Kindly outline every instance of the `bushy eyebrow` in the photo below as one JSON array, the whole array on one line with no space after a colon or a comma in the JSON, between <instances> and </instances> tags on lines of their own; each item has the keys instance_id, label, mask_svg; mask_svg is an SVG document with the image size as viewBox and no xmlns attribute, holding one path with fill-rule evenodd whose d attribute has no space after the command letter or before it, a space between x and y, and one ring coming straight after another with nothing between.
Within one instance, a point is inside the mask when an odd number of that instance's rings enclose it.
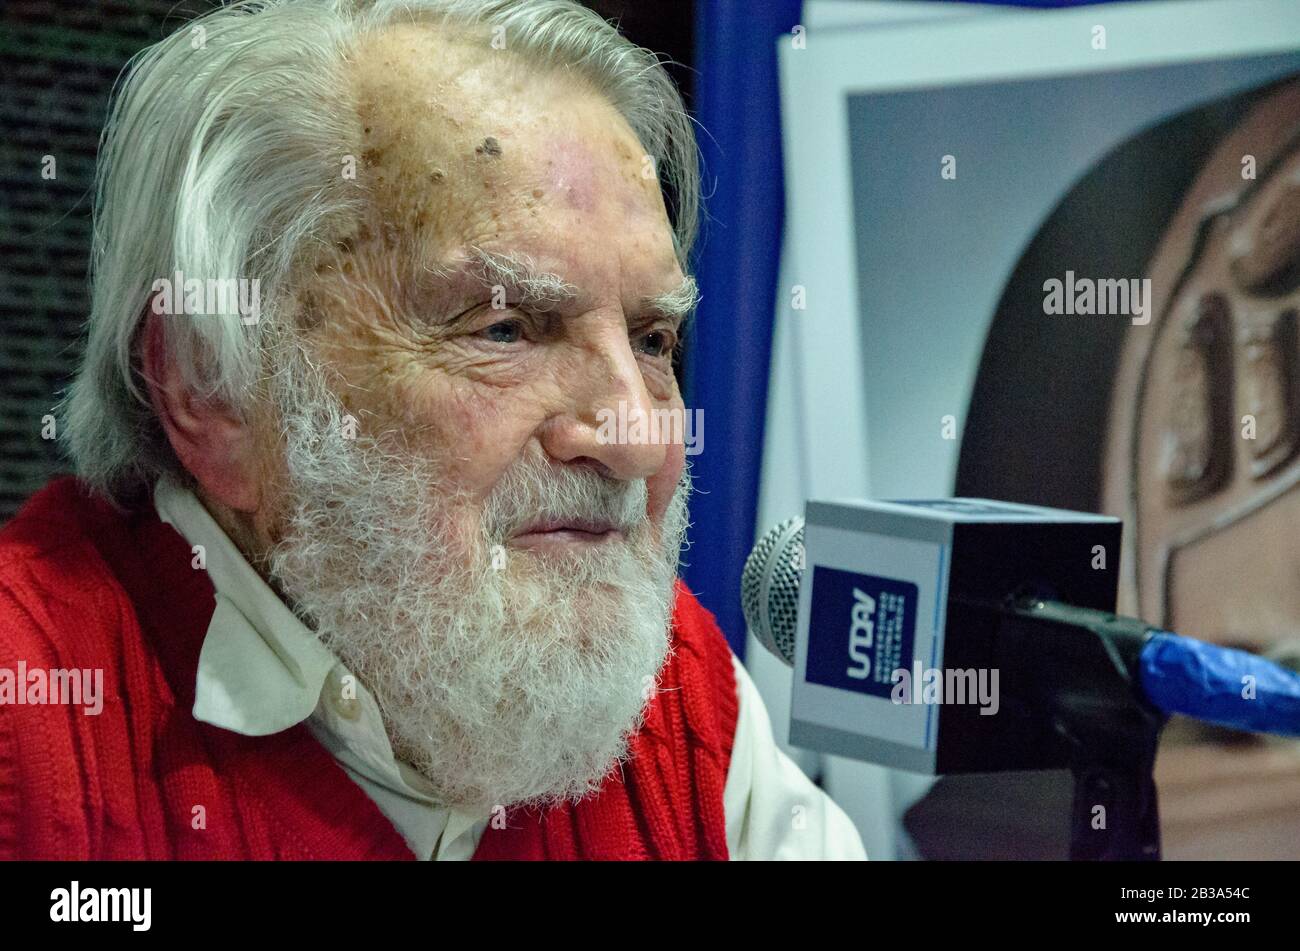
<instances>
[{"instance_id":1,"label":"bushy eyebrow","mask_svg":"<svg viewBox=\"0 0 1300 951\"><path fill-rule=\"evenodd\" d=\"M642 305L648 310L683 324L691 315L701 298L697 282L693 277L687 276L675 290L662 294L642 298Z\"/></svg>"},{"instance_id":2,"label":"bushy eyebrow","mask_svg":"<svg viewBox=\"0 0 1300 951\"><path fill-rule=\"evenodd\" d=\"M520 305L542 313L578 299L578 289L565 281L558 275L539 270L532 258L525 254L490 251L474 247L470 249L470 259L465 268L467 273L486 289L501 287L518 299Z\"/></svg>"},{"instance_id":3,"label":"bushy eyebrow","mask_svg":"<svg viewBox=\"0 0 1300 951\"><path fill-rule=\"evenodd\" d=\"M500 252L470 246L467 260L457 265L425 268L426 273L433 283L455 285L467 280L475 290L493 291L500 286L520 306L543 313L577 300L581 295L579 289L556 274L541 270L530 256L522 253ZM700 295L695 278L687 276L676 289L662 294L643 297L640 303L646 311L680 322L685 320L699 303Z\"/></svg>"}]
</instances>

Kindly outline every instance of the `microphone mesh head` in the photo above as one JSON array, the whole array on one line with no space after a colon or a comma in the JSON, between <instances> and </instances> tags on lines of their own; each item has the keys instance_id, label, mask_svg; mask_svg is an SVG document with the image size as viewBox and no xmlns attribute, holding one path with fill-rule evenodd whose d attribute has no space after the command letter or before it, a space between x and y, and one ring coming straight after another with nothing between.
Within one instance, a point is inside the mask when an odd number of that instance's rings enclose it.
<instances>
[{"instance_id":1,"label":"microphone mesh head","mask_svg":"<svg viewBox=\"0 0 1300 951\"><path fill-rule=\"evenodd\" d=\"M800 517L794 517L779 524L767 532L757 543L747 560L742 573L742 608L747 621L760 643L788 665L794 664L799 589L804 565L803 548L804 520Z\"/></svg>"}]
</instances>

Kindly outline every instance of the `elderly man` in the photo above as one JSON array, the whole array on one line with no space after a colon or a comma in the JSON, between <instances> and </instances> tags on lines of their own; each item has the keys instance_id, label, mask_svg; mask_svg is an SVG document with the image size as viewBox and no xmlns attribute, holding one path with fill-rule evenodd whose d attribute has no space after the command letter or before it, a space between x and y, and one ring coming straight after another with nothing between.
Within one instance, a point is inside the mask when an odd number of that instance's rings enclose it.
<instances>
[{"instance_id":1,"label":"elderly man","mask_svg":"<svg viewBox=\"0 0 1300 951\"><path fill-rule=\"evenodd\" d=\"M0 705L0 855L46 858L669 858L863 857L854 826L776 747L761 700L709 615L675 578L690 492L681 440L608 437L609 413L640 421L683 412L671 360L697 292L685 268L698 214L694 139L678 94L655 59L570 0L272 1L220 9L144 52L120 88L103 143L96 209L93 310L84 362L64 406L63 428L79 478L53 482L0 535L0 664L32 671L102 671L101 711L54 701Z\"/></svg>"}]
</instances>

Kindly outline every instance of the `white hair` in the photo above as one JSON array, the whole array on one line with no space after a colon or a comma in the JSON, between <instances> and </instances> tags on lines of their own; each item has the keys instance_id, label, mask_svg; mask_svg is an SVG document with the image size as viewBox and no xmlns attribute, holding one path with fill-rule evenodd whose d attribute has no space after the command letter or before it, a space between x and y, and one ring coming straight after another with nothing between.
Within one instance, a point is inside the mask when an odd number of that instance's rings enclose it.
<instances>
[{"instance_id":1,"label":"white hair","mask_svg":"<svg viewBox=\"0 0 1300 951\"><path fill-rule=\"evenodd\" d=\"M91 263L92 304L85 355L60 407L66 450L82 480L118 503L125 503L165 472L189 482L155 417L138 366L137 340L156 282L179 273L186 279L258 282L258 320L246 322L231 300L206 317L167 323L166 344L187 385L201 397L218 399L240 413L249 410L276 337L292 330L296 316L291 284L296 266L311 250L327 247L335 227L364 213L366 195L340 172L344 156L361 154L355 94L344 67L358 40L398 23L446 24L463 36L506 37L508 50L542 67L567 68L586 80L615 107L655 161L669 214L677 257L685 273L698 221L699 170L693 130L679 93L655 55L631 43L599 15L571 0L246 0L202 16L136 56L119 79L99 150Z\"/></svg>"}]
</instances>

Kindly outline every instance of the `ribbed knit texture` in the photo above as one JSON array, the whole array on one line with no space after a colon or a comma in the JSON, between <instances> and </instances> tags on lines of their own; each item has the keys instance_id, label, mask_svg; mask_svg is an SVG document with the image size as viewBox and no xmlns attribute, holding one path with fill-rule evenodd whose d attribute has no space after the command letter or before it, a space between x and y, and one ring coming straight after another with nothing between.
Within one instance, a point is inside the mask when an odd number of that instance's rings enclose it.
<instances>
[{"instance_id":1,"label":"ribbed knit texture","mask_svg":"<svg viewBox=\"0 0 1300 951\"><path fill-rule=\"evenodd\" d=\"M151 508L122 514L67 477L48 484L0 533L0 668L103 669L103 711L94 717L71 705L0 705L0 859L413 859L401 835L303 724L269 737L247 737L196 721L191 714L199 652L216 603L207 572L192 568L190 545ZM597 796L544 813L510 809L504 829L488 824L474 859L727 859L723 797L739 706L729 649L713 618L679 582L673 622L673 650L626 764L612 771Z\"/></svg>"}]
</instances>

